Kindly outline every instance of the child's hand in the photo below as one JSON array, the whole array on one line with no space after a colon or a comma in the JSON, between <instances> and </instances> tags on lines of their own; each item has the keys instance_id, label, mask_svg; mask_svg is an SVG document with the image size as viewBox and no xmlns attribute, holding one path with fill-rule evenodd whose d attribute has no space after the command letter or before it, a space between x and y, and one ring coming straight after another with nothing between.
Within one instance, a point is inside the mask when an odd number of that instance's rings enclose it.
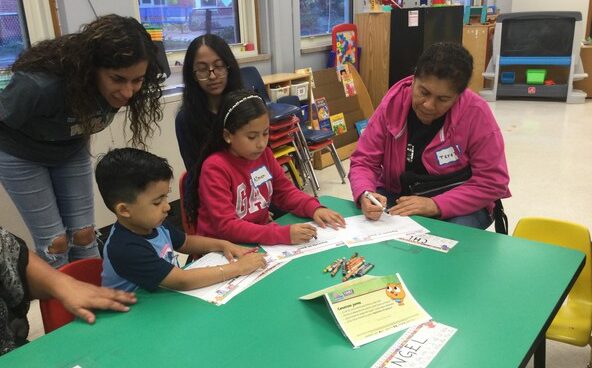
<instances>
[{"instance_id":1,"label":"child's hand","mask_svg":"<svg viewBox=\"0 0 592 368\"><path fill-rule=\"evenodd\" d=\"M236 263L235 263L238 268L239 266L239 271L240 275L246 275L260 268L264 268L266 266L266 262L263 253L255 253L251 252L240 257Z\"/></svg>"},{"instance_id":2,"label":"child's hand","mask_svg":"<svg viewBox=\"0 0 592 368\"><path fill-rule=\"evenodd\" d=\"M314 237L316 237L316 228L309 224L302 223L300 224L296 224L290 225L290 236L292 244L298 244L307 242Z\"/></svg>"},{"instance_id":3,"label":"child's hand","mask_svg":"<svg viewBox=\"0 0 592 368\"><path fill-rule=\"evenodd\" d=\"M322 207L318 207L315 211L313 215L313 219L321 228L325 228L327 225L335 230L339 227L345 227L345 221L343 217L338 213L330 209Z\"/></svg>"},{"instance_id":4,"label":"child's hand","mask_svg":"<svg viewBox=\"0 0 592 368\"><path fill-rule=\"evenodd\" d=\"M239 258L249 251L252 251L253 248L249 247L240 246L236 244L229 242L230 241L221 240L222 244L221 243L221 248L225 257L227 258L229 262L234 262L235 258Z\"/></svg>"}]
</instances>

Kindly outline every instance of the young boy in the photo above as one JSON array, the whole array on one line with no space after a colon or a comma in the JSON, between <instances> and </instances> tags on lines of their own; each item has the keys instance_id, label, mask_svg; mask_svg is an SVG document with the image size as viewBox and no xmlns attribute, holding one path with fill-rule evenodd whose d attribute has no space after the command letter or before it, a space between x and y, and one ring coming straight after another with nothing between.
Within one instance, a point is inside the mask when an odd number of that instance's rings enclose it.
<instances>
[{"instance_id":1,"label":"young boy","mask_svg":"<svg viewBox=\"0 0 592 368\"><path fill-rule=\"evenodd\" d=\"M99 190L107 207L116 214L117 220L112 229L104 248L102 285L131 292L139 287L152 291L159 286L177 290L189 290L214 284L241 275L248 274L266 264L263 255L251 252L252 248L244 247L222 240L199 236L187 235L164 222L170 207L167 201L173 172L166 159L159 157L148 152L132 148L123 148L110 151L97 163L95 175ZM187 254L202 254L213 251L223 252L231 264L205 268L186 270L179 268L173 250Z\"/></svg>"}]
</instances>

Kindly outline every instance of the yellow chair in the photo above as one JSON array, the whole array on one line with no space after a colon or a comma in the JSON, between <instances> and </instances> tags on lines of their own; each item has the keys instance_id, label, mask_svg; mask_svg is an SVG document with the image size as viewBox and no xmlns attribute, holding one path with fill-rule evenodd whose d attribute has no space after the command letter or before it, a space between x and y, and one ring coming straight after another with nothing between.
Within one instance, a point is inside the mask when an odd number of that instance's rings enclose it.
<instances>
[{"instance_id":1,"label":"yellow chair","mask_svg":"<svg viewBox=\"0 0 592 368\"><path fill-rule=\"evenodd\" d=\"M281 146L277 148L273 149L274 156L281 166L288 165L288 169L296 185L301 189L303 188L304 184L302 177L296 167L290 155L293 153L298 152L294 146Z\"/></svg>"},{"instance_id":2,"label":"yellow chair","mask_svg":"<svg viewBox=\"0 0 592 368\"><path fill-rule=\"evenodd\" d=\"M579 346L592 345L591 333L592 329L592 269L590 260L591 254L591 244L589 230L584 226L574 223L546 218L532 217L520 219L514 231L513 236L570 248L581 251L586 255L585 265L569 293L566 302L560 308L546 333L546 338L573 345Z\"/></svg>"}]
</instances>

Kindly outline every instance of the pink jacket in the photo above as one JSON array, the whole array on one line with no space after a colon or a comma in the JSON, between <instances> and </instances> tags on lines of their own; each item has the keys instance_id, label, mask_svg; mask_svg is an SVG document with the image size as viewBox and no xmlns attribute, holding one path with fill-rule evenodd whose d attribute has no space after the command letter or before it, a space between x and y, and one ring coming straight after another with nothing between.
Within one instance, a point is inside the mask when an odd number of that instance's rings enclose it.
<instances>
[{"instance_id":1,"label":"pink jacket","mask_svg":"<svg viewBox=\"0 0 592 368\"><path fill-rule=\"evenodd\" d=\"M302 217L312 218L314 213L321 205L317 199L299 190L287 177L275 158L269 146L258 159L253 161L237 157L226 151L214 153L206 159L201 169L199 190L200 206L198 211L197 234L218 238L240 243L257 243L268 245L291 243L290 226L269 222L269 204L272 203L281 209Z\"/></svg>"},{"instance_id":2,"label":"pink jacket","mask_svg":"<svg viewBox=\"0 0 592 368\"><path fill-rule=\"evenodd\" d=\"M495 200L510 197L508 171L505 157L503 137L490 109L486 102L470 90L466 89L446 114L443 127L422 153L422 161L429 174L448 174L470 165L473 177L465 183L442 194L432 197L439 208L443 219L470 214L482 208L487 208L491 212ZM366 129L360 138L356 150L351 157L351 166L349 176L353 196L356 203L365 190L374 191L380 187L391 193L400 193L401 187L399 178L405 169L405 156L407 140L407 117L411 104L413 75L400 81L389 90L372 116Z\"/></svg>"}]
</instances>

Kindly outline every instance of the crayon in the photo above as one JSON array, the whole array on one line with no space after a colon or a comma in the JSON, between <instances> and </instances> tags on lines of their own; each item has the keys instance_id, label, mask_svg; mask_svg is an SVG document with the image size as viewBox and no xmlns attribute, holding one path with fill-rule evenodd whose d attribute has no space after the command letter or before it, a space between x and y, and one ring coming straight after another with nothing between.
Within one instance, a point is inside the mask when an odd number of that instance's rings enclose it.
<instances>
[{"instance_id":1,"label":"crayon","mask_svg":"<svg viewBox=\"0 0 592 368\"><path fill-rule=\"evenodd\" d=\"M331 273L331 277L334 277L337 273L339 270L341 266L344 262L344 258L341 258L338 263L333 269Z\"/></svg>"},{"instance_id":2,"label":"crayon","mask_svg":"<svg viewBox=\"0 0 592 368\"><path fill-rule=\"evenodd\" d=\"M355 274L356 274L358 270L363 264L364 263L359 263L351 268L348 272L345 277L343 277L342 281L346 281Z\"/></svg>"},{"instance_id":3,"label":"crayon","mask_svg":"<svg viewBox=\"0 0 592 368\"><path fill-rule=\"evenodd\" d=\"M360 277L368 273L374 266L374 264L368 263L361 268L360 268L356 274L357 277Z\"/></svg>"}]
</instances>

